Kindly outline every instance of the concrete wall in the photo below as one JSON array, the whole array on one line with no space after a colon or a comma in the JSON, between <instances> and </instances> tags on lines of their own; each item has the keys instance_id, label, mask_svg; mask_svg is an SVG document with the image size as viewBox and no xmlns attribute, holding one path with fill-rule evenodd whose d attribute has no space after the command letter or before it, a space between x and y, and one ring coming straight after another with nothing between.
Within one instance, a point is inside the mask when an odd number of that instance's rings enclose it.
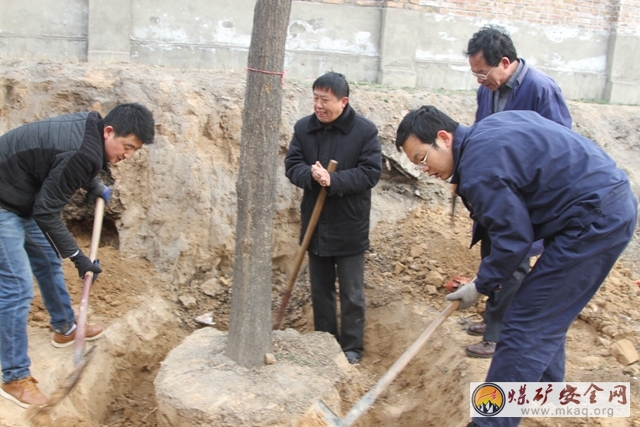
<instances>
[{"instance_id":1,"label":"concrete wall","mask_svg":"<svg viewBox=\"0 0 640 427\"><path fill-rule=\"evenodd\" d=\"M185 2L178 2L171 0L130 0L133 4L131 10L132 29L131 34L131 61L135 62L165 66L195 68L232 69L237 70L246 67L248 49L252 30L254 0L191 1Z\"/></svg>"},{"instance_id":2,"label":"concrete wall","mask_svg":"<svg viewBox=\"0 0 640 427\"><path fill-rule=\"evenodd\" d=\"M15 58L65 60L72 60L87 61L88 4L86 0L32 0L28 1L12 0L3 0L0 9L0 58Z\"/></svg>"},{"instance_id":3,"label":"concrete wall","mask_svg":"<svg viewBox=\"0 0 640 427\"><path fill-rule=\"evenodd\" d=\"M382 9L330 4L318 4L294 2L291 13L287 39L285 67L291 75L300 78L314 78L329 70L342 72L351 80L356 81L377 82L380 63L380 54L379 50L382 22Z\"/></svg>"},{"instance_id":4,"label":"concrete wall","mask_svg":"<svg viewBox=\"0 0 640 427\"><path fill-rule=\"evenodd\" d=\"M454 89L475 89L478 81L469 74L469 65L463 52L471 35L483 24L489 22L501 25L508 29L520 56L555 79L562 89L565 96L570 99L603 99L606 80L607 63L606 58L610 40L610 34L600 31L547 27L540 24L503 22L495 20L488 21L457 17L428 14L417 14L413 11L386 9L387 23L390 27L388 43L392 48L384 52L381 71L383 82L395 80L394 74L398 73L398 64L409 58L405 52L396 50L395 46L405 44L404 49L414 52L413 61L409 61L404 73L415 73L415 82L407 81L405 86ZM414 37L410 38L393 30L403 23L413 19ZM389 72L393 77L386 79Z\"/></svg>"},{"instance_id":5,"label":"concrete wall","mask_svg":"<svg viewBox=\"0 0 640 427\"><path fill-rule=\"evenodd\" d=\"M404 87L456 90L477 88L477 83L468 72L468 62L462 53L470 36L483 24L494 23L509 28L520 56L556 79L567 98L601 100L619 103L640 103L640 0L565 0L560 3L550 0L456 0L446 1L424 0L302 0L293 2L288 32L285 65L289 78L312 79L328 70L344 72L350 80ZM255 0L231 0L175 2L167 0L84 0L30 1L4 0L0 22L0 57L17 58L139 63L171 67L241 70L245 67L250 40Z\"/></svg>"}]
</instances>

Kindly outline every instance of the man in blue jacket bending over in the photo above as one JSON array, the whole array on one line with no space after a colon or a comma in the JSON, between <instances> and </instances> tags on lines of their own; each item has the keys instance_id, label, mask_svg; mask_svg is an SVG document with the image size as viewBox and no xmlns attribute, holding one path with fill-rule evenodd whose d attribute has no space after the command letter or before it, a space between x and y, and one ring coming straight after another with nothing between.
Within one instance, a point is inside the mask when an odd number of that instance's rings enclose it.
<instances>
[{"instance_id":1,"label":"man in blue jacket bending over","mask_svg":"<svg viewBox=\"0 0 640 427\"><path fill-rule=\"evenodd\" d=\"M560 89L554 80L540 71L528 65L523 58L518 58L516 49L508 33L503 27L489 25L482 28L474 34L468 43L467 54L471 70L480 86L477 92L477 102L476 123L497 112L511 110L532 110L544 117L570 129L572 125L572 119ZM484 358L492 357L502 325L502 320L507 308L524 277L530 269L529 257L526 257L514 272L507 286L500 292L490 294L487 301L483 321L472 323L467 330L470 335L483 336L483 340L466 347L466 354L471 357ZM481 240L481 258L487 257L490 253L491 243L484 227L474 222L474 233L472 245ZM542 246L542 242L536 242L529 256L539 255Z\"/></svg>"},{"instance_id":2,"label":"man in blue jacket bending over","mask_svg":"<svg viewBox=\"0 0 640 427\"><path fill-rule=\"evenodd\" d=\"M560 382L564 380L566 334L571 324L599 288L632 237L637 220L637 202L626 175L607 154L592 141L531 111L507 111L494 114L470 127L461 125L432 106L424 106L405 115L397 131L396 146L430 175L457 184L457 192L475 220L486 229L491 241L490 255L482 259L476 280L446 296L446 300L460 300L460 311L472 307L481 297L509 286L509 279L537 240L544 239L544 251L520 286L506 312L494 355L486 378L486 382ZM521 418L491 418L477 417L469 426L517 426Z\"/></svg>"}]
</instances>

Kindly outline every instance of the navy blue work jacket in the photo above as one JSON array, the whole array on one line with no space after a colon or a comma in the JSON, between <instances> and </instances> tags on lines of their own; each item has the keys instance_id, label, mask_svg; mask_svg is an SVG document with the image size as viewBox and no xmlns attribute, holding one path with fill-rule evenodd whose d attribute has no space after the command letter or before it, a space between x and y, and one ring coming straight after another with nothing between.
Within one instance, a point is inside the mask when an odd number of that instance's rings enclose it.
<instances>
[{"instance_id":1,"label":"navy blue work jacket","mask_svg":"<svg viewBox=\"0 0 640 427\"><path fill-rule=\"evenodd\" d=\"M490 255L482 260L475 285L480 293L488 294L509 278L527 254L535 240L550 238L566 227L587 225L588 214L630 190L628 178L610 157L592 141L532 111L504 111L490 116L470 127L460 125L454 133L453 151L454 171L451 182L457 185L457 192L471 213L472 218L487 229L492 243Z\"/></svg>"},{"instance_id":2,"label":"navy blue work jacket","mask_svg":"<svg viewBox=\"0 0 640 427\"><path fill-rule=\"evenodd\" d=\"M529 110L534 111L546 118L572 129L572 119L567 105L562 95L561 90L554 80L540 71L528 65L523 58L518 59L522 64L522 70L518 75L514 86L509 94L503 110ZM476 123L494 113L494 92L481 85L477 92L477 100ZM474 243L482 239L486 231L483 227L479 227L474 222L473 239ZM542 241L537 241L528 255L533 256L539 255L542 251Z\"/></svg>"},{"instance_id":3,"label":"navy blue work jacket","mask_svg":"<svg viewBox=\"0 0 640 427\"><path fill-rule=\"evenodd\" d=\"M515 85L509 94L504 110L528 110L535 111L544 117L565 126L570 129L572 125L572 119L569 111L560 89L554 80L540 71L529 66L524 59L518 58L523 63L523 67ZM477 100L476 123L494 113L493 108L493 102L494 92L481 85L477 92Z\"/></svg>"}]
</instances>

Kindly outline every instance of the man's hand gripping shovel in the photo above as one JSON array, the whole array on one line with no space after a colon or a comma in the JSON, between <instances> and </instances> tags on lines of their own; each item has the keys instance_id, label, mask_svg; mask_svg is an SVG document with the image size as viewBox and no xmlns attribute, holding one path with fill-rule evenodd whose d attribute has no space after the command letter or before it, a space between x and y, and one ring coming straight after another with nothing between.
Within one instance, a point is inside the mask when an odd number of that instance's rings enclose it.
<instances>
[{"instance_id":1,"label":"man's hand gripping shovel","mask_svg":"<svg viewBox=\"0 0 640 427\"><path fill-rule=\"evenodd\" d=\"M303 260L321 213L327 194L326 188L324 186L320 191L306 230L304 234L302 242L295 259L293 272L290 276L276 319L272 325L272 330L279 330L285 314L286 308L288 303L298 274ZM330 160L327 170L330 173L336 170L338 163L334 160Z\"/></svg>"},{"instance_id":2,"label":"man's hand gripping shovel","mask_svg":"<svg viewBox=\"0 0 640 427\"><path fill-rule=\"evenodd\" d=\"M91 286L94 280L94 272L87 272L84 277L75 338L74 345L74 368L70 374L60 383L58 387L51 395L47 404L40 406L31 406L27 411L25 415L28 421L34 426L44 426L50 424L49 416L53 408L57 405L66 397L79 381L84 370L92 358L95 345L85 354L85 343L89 294ZM93 227L89 257L92 261L96 261L103 219L105 202L103 198L97 197L95 205L95 210Z\"/></svg>"}]
</instances>

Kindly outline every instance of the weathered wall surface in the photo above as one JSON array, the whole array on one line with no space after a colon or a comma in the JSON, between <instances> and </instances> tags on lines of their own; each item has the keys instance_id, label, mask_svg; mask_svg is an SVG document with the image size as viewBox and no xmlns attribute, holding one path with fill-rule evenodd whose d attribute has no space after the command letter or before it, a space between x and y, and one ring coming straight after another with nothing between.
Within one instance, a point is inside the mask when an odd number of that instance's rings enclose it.
<instances>
[{"instance_id":1,"label":"weathered wall surface","mask_svg":"<svg viewBox=\"0 0 640 427\"><path fill-rule=\"evenodd\" d=\"M640 104L640 0L566 0L560 3L550 0L533 1L515 0L466 0L446 1L424 0L327 0L293 1L288 32L285 68L292 78L314 78L328 70L343 71L351 81L379 83L400 87L458 90L477 88L477 83L468 72L468 64L462 53L470 36L483 24L493 23L509 28L520 55L555 78L568 99L595 99L618 103ZM240 71L245 69L252 25L254 0L218 0L213 8L207 1L175 2L167 0L116 0L109 2L74 0L21 2L10 0L3 2L3 12L0 16L0 56L7 58L28 58L101 62L126 62L173 67Z\"/></svg>"},{"instance_id":2,"label":"weathered wall surface","mask_svg":"<svg viewBox=\"0 0 640 427\"><path fill-rule=\"evenodd\" d=\"M88 18L87 0L63 0L52 2L45 0L35 0L28 2L12 0L6 0L2 2L0 17L0 57L9 58L47 58L63 60L74 60L87 61Z\"/></svg>"}]
</instances>

